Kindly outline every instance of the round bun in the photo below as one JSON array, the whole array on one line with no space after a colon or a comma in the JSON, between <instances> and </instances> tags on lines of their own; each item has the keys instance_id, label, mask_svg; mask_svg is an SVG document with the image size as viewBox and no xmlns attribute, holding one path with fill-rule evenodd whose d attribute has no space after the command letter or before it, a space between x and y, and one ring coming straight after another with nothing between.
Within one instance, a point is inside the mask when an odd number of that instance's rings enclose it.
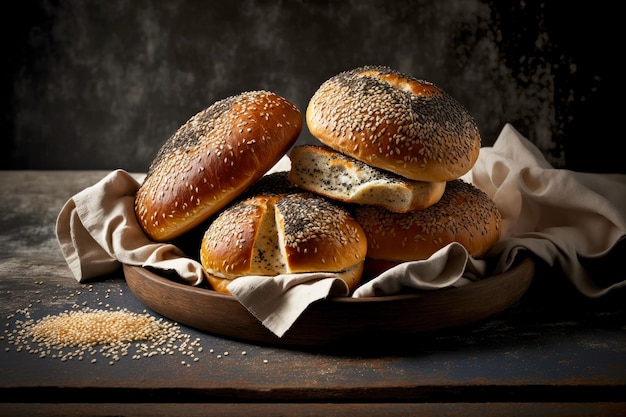
<instances>
[{"instance_id":1,"label":"round bun","mask_svg":"<svg viewBox=\"0 0 626 417\"><path fill-rule=\"evenodd\" d=\"M228 293L227 285L233 280L246 275L276 276L280 274L314 272L334 272L347 283L352 292L361 280L367 248L366 240L362 228L344 208L320 196L306 192L293 193L256 195L237 202L224 209L209 225L201 243L200 260L212 288L219 292Z\"/></svg>"},{"instance_id":2,"label":"round bun","mask_svg":"<svg viewBox=\"0 0 626 417\"><path fill-rule=\"evenodd\" d=\"M296 107L285 99L271 92L263 91L254 91L242 93L219 101L194 116L178 129L161 147L152 163L135 199L135 212L146 235L155 241L168 241L197 226L224 207L269 170L287 151L295 142L302 129L302 115Z\"/></svg>"},{"instance_id":3,"label":"round bun","mask_svg":"<svg viewBox=\"0 0 626 417\"><path fill-rule=\"evenodd\" d=\"M414 181L390 172L378 169L327 147L311 145L302 145L293 148L290 153L291 168L289 172L289 180L294 184L304 189L345 203L378 205L395 212L407 212L428 207L439 201L445 189L446 181L436 182Z\"/></svg>"},{"instance_id":4,"label":"round bun","mask_svg":"<svg viewBox=\"0 0 626 417\"><path fill-rule=\"evenodd\" d=\"M401 262L427 259L435 252L452 242L457 242L463 245L472 257L482 257L500 239L502 218L495 204L487 194L472 184L457 179L449 182L440 201L428 208L404 214L396 213L374 206L356 206L354 216L363 228L368 242L368 264L376 264L379 260L379 269L386 269L393 265Z\"/></svg>"},{"instance_id":5,"label":"round bun","mask_svg":"<svg viewBox=\"0 0 626 417\"><path fill-rule=\"evenodd\" d=\"M481 140L478 128L473 118L463 106L442 90L433 84L382 66L366 66L338 74L323 83L310 100L306 113L306 123L312 135L331 148L371 165L414 180L436 182L457 179L470 170L476 161L479 153Z\"/></svg>"}]
</instances>

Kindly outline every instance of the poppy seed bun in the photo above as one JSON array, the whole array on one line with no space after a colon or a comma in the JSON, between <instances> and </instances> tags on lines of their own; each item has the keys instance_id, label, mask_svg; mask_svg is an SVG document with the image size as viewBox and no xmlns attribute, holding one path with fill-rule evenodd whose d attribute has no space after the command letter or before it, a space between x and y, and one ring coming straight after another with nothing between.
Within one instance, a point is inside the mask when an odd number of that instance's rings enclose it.
<instances>
[{"instance_id":1,"label":"poppy seed bun","mask_svg":"<svg viewBox=\"0 0 626 417\"><path fill-rule=\"evenodd\" d=\"M475 186L460 179L449 182L443 195L439 202L428 208L404 214L394 213L375 206L359 206L355 208L354 216L364 229L368 243L367 261L375 260L388 261L389 264L426 259L438 250L452 242L457 242L463 245L472 257L481 257L500 239L502 218L495 204L486 193Z\"/></svg>"},{"instance_id":2,"label":"poppy seed bun","mask_svg":"<svg viewBox=\"0 0 626 417\"><path fill-rule=\"evenodd\" d=\"M460 177L469 171L476 161L479 153L481 140L478 128L473 118L463 106L442 90L433 84L382 66L366 66L338 74L323 83L310 100L306 112L306 122L311 134L320 140L323 144L375 167L389 171L413 180L434 182L449 181Z\"/></svg>"},{"instance_id":3,"label":"poppy seed bun","mask_svg":"<svg viewBox=\"0 0 626 417\"><path fill-rule=\"evenodd\" d=\"M350 290L354 290L360 281L363 271L367 245L362 228L347 211L340 206L320 196L306 192L256 195L228 206L211 222L203 238L200 253L200 260L207 274L207 278L213 289L219 292L228 293L227 285L233 280L246 275L274 276L287 273L334 272L347 283Z\"/></svg>"},{"instance_id":4,"label":"poppy seed bun","mask_svg":"<svg viewBox=\"0 0 626 417\"><path fill-rule=\"evenodd\" d=\"M395 212L407 212L428 207L436 203L441 197L445 190L446 182L430 182L410 180L393 173L375 168L360 161L326 147L310 145L304 145L293 148L289 155L291 162L291 169L288 174L290 182L306 190L337 200L348 203L377 205Z\"/></svg>"},{"instance_id":5,"label":"poppy seed bun","mask_svg":"<svg viewBox=\"0 0 626 417\"><path fill-rule=\"evenodd\" d=\"M296 140L302 129L302 115L294 105L276 94L265 91L253 91L239 94L219 101L192 117L171 136L158 151L136 196L135 203L135 212L146 235L156 241L167 241L180 235L198 225L225 206L264 174L283 156Z\"/></svg>"}]
</instances>

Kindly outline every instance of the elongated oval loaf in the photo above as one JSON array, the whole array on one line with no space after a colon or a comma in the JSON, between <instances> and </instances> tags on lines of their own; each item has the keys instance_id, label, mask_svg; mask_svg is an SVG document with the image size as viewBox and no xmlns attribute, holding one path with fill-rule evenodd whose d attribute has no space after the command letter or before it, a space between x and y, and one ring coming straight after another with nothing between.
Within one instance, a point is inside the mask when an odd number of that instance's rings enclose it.
<instances>
[{"instance_id":1,"label":"elongated oval loaf","mask_svg":"<svg viewBox=\"0 0 626 417\"><path fill-rule=\"evenodd\" d=\"M198 225L223 208L268 171L286 152L295 142L301 131L303 122L301 113L292 103L274 93L266 91L253 91L239 94L217 102L194 116L161 146L135 198L135 212L144 231L153 241L167 241L179 236Z\"/></svg>"}]
</instances>

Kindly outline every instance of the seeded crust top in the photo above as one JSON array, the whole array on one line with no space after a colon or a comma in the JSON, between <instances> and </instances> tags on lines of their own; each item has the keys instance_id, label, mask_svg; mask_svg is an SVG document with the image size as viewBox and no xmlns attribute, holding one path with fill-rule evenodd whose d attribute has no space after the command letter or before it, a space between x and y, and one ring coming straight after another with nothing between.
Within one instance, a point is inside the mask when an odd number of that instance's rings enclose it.
<instances>
[{"instance_id":1,"label":"seeded crust top","mask_svg":"<svg viewBox=\"0 0 626 417\"><path fill-rule=\"evenodd\" d=\"M368 240L368 258L391 261L406 261L426 259L438 250L452 242L460 242L472 256L479 257L483 255L500 239L502 218L495 204L487 194L472 184L457 179L449 182L439 202L423 210L417 210L410 213L396 213L373 206L360 206L355 209L355 218L362 225Z\"/></svg>"},{"instance_id":2,"label":"seeded crust top","mask_svg":"<svg viewBox=\"0 0 626 417\"><path fill-rule=\"evenodd\" d=\"M434 84L383 66L366 66L338 74L323 83L310 100L306 114L306 123L311 133L323 143L332 148L376 167L390 171L414 180L429 181L448 181L458 178L470 170L476 161L480 147L480 134L474 119L462 105Z\"/></svg>"},{"instance_id":3,"label":"seeded crust top","mask_svg":"<svg viewBox=\"0 0 626 417\"><path fill-rule=\"evenodd\" d=\"M266 91L250 91L217 102L194 116L178 129L161 147L152 163L135 199L135 212L145 233L154 241L166 241L178 236L196 226L224 207L271 168L295 142L302 129L302 115L294 105L276 94Z\"/></svg>"},{"instance_id":4,"label":"seeded crust top","mask_svg":"<svg viewBox=\"0 0 626 417\"><path fill-rule=\"evenodd\" d=\"M367 245L362 228L344 207L323 197L307 192L287 194L276 206L279 231L282 230L286 254L291 271L306 272L311 270L328 271L340 271L348 268L363 261L365 257Z\"/></svg>"}]
</instances>

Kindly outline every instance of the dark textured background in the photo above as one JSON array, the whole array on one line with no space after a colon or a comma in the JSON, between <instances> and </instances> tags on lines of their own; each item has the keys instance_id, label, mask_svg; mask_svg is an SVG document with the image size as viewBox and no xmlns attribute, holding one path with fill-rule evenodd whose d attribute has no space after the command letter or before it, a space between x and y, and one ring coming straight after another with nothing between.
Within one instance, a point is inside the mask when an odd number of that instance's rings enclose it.
<instances>
[{"instance_id":1,"label":"dark textured background","mask_svg":"<svg viewBox=\"0 0 626 417\"><path fill-rule=\"evenodd\" d=\"M492 144L507 121L536 144L555 167L596 172L626 172L618 147L618 138L614 133L620 105L612 104L621 86L608 74L616 59L619 51L617 13L608 7L584 2L464 0L240 1L61 0L12 2L13 11L3 13L3 35L2 132L3 147L0 162L3 169L122 169L144 172L161 144L192 115L218 100L246 90L269 89L294 102L304 114L308 100L322 82L341 71L368 64L383 64L435 83L461 102L474 116L480 128L484 147ZM299 142L311 142L311 136L305 128Z\"/></svg>"}]
</instances>

